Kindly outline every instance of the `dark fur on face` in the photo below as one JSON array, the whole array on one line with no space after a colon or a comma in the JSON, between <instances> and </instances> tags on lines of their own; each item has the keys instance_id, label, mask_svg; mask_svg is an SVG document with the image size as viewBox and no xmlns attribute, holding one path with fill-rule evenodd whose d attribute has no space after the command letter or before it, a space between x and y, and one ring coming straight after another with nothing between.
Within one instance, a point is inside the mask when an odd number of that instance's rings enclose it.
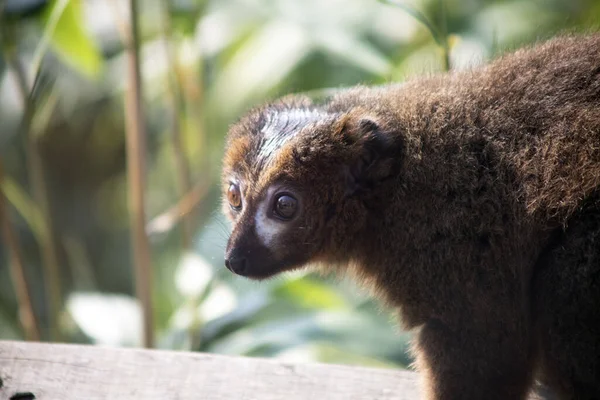
<instances>
[{"instance_id":1,"label":"dark fur on face","mask_svg":"<svg viewBox=\"0 0 600 400\"><path fill-rule=\"evenodd\" d=\"M595 217L600 209L594 200L600 185L600 35L563 37L510 54L474 71L459 72L418 79L399 85L351 88L318 105L293 95L250 112L230 129L223 169L224 211L235 224L226 252L226 265L238 274L260 279L310 263L320 263L332 269L353 274L389 305L399 308L404 326L421 329L415 344L416 363L426 379L427 399L521 399L527 394L535 374L566 398L600 398L600 375L600 313L591 311L600 309L600 266L590 254L600 254L600 243L588 239L600 235L600 225L583 218L583 213ZM574 301L573 313L590 313L586 320L568 317L560 305ZM239 187L243 204L237 209L229 204L227 193ZM567 357L574 336L582 338L572 360ZM557 297L549 302L548 287L569 287L550 291ZM545 309L546 302L556 309Z\"/></svg>"}]
</instances>

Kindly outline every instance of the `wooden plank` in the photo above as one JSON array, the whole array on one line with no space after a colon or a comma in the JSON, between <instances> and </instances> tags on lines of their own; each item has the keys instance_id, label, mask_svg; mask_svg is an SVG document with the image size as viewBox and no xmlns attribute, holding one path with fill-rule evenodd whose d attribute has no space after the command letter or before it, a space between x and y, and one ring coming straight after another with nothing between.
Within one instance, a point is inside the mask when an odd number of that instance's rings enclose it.
<instances>
[{"instance_id":1,"label":"wooden plank","mask_svg":"<svg viewBox=\"0 0 600 400\"><path fill-rule=\"evenodd\" d=\"M91 346L0 341L0 377L2 384L0 400L8 400L17 393L32 393L36 400L128 400L132 399L147 400L320 400L398 400L419 399L415 373L409 371L365 368L319 364L293 364L272 360L183 352L131 349L120 349ZM32 397L21 397L26 400Z\"/></svg>"},{"instance_id":2,"label":"wooden plank","mask_svg":"<svg viewBox=\"0 0 600 400\"><path fill-rule=\"evenodd\" d=\"M275 360L197 353L153 350L112 348L94 346L5 341L0 341L0 400L159 400L388 400L419 400L418 375L410 371L367 368L320 364L293 364ZM535 395L530 400L540 400Z\"/></svg>"}]
</instances>

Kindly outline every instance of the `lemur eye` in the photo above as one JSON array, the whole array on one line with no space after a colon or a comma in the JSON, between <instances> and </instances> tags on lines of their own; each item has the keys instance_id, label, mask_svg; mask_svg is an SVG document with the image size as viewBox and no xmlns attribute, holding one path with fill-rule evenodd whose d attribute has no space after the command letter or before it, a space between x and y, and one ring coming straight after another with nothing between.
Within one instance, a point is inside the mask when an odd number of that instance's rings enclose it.
<instances>
[{"instance_id":1,"label":"lemur eye","mask_svg":"<svg viewBox=\"0 0 600 400\"><path fill-rule=\"evenodd\" d=\"M283 194L277 198L275 203L274 212L279 218L287 220L291 219L296 213L297 207L297 200L289 195Z\"/></svg>"},{"instance_id":2,"label":"lemur eye","mask_svg":"<svg viewBox=\"0 0 600 400\"><path fill-rule=\"evenodd\" d=\"M238 185L232 183L229 187L227 193L228 202L233 209L238 210L241 208L242 204L242 199L240 190Z\"/></svg>"}]
</instances>

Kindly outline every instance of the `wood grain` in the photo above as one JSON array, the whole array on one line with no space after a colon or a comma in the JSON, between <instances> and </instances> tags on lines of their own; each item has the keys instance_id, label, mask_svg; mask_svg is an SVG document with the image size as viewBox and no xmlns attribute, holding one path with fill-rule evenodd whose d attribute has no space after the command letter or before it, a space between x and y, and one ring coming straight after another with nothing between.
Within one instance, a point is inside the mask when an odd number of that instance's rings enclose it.
<instances>
[{"instance_id":1,"label":"wood grain","mask_svg":"<svg viewBox=\"0 0 600 400\"><path fill-rule=\"evenodd\" d=\"M319 364L291 364L273 360L227 356L199 353L130 349L120 349L91 346L0 341L0 378L3 384L0 390L0 400L8 400L17 393L32 393L36 400L98 400L102 399L121 400L139 399L144 400L256 400L399 400L418 399L416 376L413 372Z\"/></svg>"},{"instance_id":2,"label":"wood grain","mask_svg":"<svg viewBox=\"0 0 600 400\"><path fill-rule=\"evenodd\" d=\"M418 377L416 373L403 370L378 369L314 363L306 364L293 364L271 359L223 356L212 354L155 350L112 348L95 346L6 341L0 341L0 400L168 400L393 400L419 400ZM531 396L529 400L541 400L536 396Z\"/></svg>"}]
</instances>

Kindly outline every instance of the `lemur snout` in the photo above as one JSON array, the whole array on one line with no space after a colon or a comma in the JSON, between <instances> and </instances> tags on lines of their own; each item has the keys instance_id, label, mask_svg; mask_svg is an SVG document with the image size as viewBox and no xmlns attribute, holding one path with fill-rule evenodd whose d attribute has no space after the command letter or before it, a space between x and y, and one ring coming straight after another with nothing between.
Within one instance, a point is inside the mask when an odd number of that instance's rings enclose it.
<instances>
[{"instance_id":1,"label":"lemur snout","mask_svg":"<svg viewBox=\"0 0 600 400\"><path fill-rule=\"evenodd\" d=\"M248 263L247 258L243 256L237 256L233 255L225 259L225 265L230 271L239 275L243 275L246 272Z\"/></svg>"}]
</instances>

